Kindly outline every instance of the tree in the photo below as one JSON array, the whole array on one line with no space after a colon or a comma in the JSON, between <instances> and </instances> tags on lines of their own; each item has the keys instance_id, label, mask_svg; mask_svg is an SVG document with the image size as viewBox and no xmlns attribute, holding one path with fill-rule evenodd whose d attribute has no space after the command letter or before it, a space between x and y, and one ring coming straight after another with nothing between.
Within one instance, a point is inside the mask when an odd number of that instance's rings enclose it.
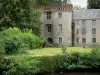
<instances>
[{"instance_id":1,"label":"tree","mask_svg":"<svg viewBox=\"0 0 100 75\"><path fill-rule=\"evenodd\" d=\"M36 5L46 5L57 4L66 3L70 3L70 0L36 0Z\"/></svg>"},{"instance_id":2,"label":"tree","mask_svg":"<svg viewBox=\"0 0 100 75\"><path fill-rule=\"evenodd\" d=\"M0 12L1 10L0 15L0 26L1 30L2 28L17 27L18 27L23 30L25 28L30 28L28 29L32 28L35 34L39 34L40 32L40 24L41 24L40 20L40 16L41 16L39 11L34 11L33 8L33 4L34 4L33 0L0 0Z\"/></svg>"},{"instance_id":3,"label":"tree","mask_svg":"<svg viewBox=\"0 0 100 75\"><path fill-rule=\"evenodd\" d=\"M82 10L87 8L83 7L82 9L82 7L78 5L74 5L73 8L75 10Z\"/></svg>"},{"instance_id":4,"label":"tree","mask_svg":"<svg viewBox=\"0 0 100 75\"><path fill-rule=\"evenodd\" d=\"M87 8L90 9L100 9L100 0L88 0L88 4Z\"/></svg>"}]
</instances>

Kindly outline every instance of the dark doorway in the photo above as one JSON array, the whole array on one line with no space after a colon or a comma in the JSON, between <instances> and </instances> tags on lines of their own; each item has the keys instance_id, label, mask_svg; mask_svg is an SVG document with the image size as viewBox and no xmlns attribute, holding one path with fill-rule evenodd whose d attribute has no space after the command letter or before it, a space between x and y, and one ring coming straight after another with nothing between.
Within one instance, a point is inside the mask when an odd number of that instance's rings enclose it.
<instances>
[{"instance_id":1,"label":"dark doorway","mask_svg":"<svg viewBox=\"0 0 100 75\"><path fill-rule=\"evenodd\" d=\"M49 43L53 43L53 39L49 37L48 40Z\"/></svg>"}]
</instances>

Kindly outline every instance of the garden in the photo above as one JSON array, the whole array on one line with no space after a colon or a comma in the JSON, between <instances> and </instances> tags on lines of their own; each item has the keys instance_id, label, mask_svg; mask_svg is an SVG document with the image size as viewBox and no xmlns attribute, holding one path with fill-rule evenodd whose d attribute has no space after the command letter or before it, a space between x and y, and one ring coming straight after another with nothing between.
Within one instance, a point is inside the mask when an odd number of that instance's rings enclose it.
<instances>
[{"instance_id":1,"label":"garden","mask_svg":"<svg viewBox=\"0 0 100 75\"><path fill-rule=\"evenodd\" d=\"M93 45L89 48L75 47L69 47L59 48L61 47L52 48L46 47L48 48L42 48L41 46L45 40L44 39L43 37L34 35L31 30L27 29L26 29L23 31L22 32L19 28L15 28L15 27L13 28L9 28L1 32L0 33L1 37L0 35L0 71L1 75L32 75L37 74L52 73L57 72L57 73L61 72L65 72L75 70L81 70L85 69L100 68L100 54L99 45Z\"/></svg>"}]
</instances>

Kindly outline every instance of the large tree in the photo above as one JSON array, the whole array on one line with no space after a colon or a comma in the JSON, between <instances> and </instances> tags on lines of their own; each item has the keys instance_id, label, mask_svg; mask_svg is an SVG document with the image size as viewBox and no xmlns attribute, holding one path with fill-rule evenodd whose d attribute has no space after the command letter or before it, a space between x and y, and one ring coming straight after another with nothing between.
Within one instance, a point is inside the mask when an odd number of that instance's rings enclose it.
<instances>
[{"instance_id":1,"label":"large tree","mask_svg":"<svg viewBox=\"0 0 100 75\"><path fill-rule=\"evenodd\" d=\"M100 9L100 0L88 0L88 4L87 8L90 9Z\"/></svg>"},{"instance_id":2,"label":"large tree","mask_svg":"<svg viewBox=\"0 0 100 75\"><path fill-rule=\"evenodd\" d=\"M40 12L38 11L33 10L33 3L34 5L33 1L35 0L0 0L0 28L5 28L14 27L18 27L22 29L27 28L32 28L35 34L39 34L40 32Z\"/></svg>"},{"instance_id":3,"label":"large tree","mask_svg":"<svg viewBox=\"0 0 100 75\"><path fill-rule=\"evenodd\" d=\"M66 3L70 3L70 0L34 0L36 1L36 5L46 5L57 4Z\"/></svg>"}]
</instances>

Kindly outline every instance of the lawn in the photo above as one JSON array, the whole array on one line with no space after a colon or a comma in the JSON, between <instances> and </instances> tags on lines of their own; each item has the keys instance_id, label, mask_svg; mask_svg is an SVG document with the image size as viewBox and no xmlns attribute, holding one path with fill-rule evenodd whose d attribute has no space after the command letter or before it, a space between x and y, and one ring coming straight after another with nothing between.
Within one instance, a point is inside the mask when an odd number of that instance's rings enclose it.
<instances>
[{"instance_id":1,"label":"lawn","mask_svg":"<svg viewBox=\"0 0 100 75\"><path fill-rule=\"evenodd\" d=\"M60 48L41 48L43 49L38 49L30 50L27 52L31 55L49 55L62 54L62 49ZM90 53L91 51L91 49L89 48L75 47L68 47L66 50L67 53L72 53L76 52L83 53Z\"/></svg>"}]
</instances>

